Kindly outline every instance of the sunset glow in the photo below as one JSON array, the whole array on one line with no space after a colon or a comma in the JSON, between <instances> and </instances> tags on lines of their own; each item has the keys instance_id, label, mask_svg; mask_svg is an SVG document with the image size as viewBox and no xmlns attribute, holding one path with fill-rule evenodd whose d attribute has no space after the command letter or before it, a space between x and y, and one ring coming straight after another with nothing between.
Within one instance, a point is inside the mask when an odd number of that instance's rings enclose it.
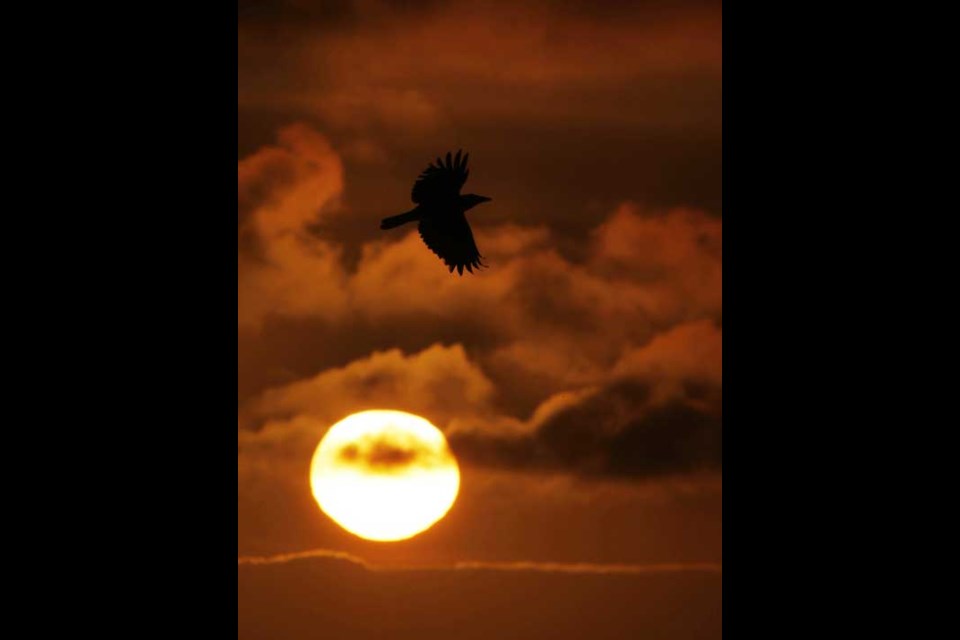
<instances>
[{"instance_id":1,"label":"sunset glow","mask_svg":"<svg viewBox=\"0 0 960 640\"><path fill-rule=\"evenodd\" d=\"M724 52L722 1L686 0L643 2L468 0L239 0L237 33L237 451L238 640L451 640L720 640L723 636L724 408L724 248L724 213L763 233L778 215L761 212L759 224L745 222L739 206L724 212ZM186 200L173 213L205 253L216 253L192 228L194 219L222 218L212 202ZM767 234L765 241L739 243L770 254L783 235ZM201 317L183 300L178 315ZM199 161L185 139L182 157Z\"/></svg>"},{"instance_id":2,"label":"sunset glow","mask_svg":"<svg viewBox=\"0 0 960 640\"><path fill-rule=\"evenodd\" d=\"M377 410L356 413L333 425L321 441L314 454L310 474L311 490L321 509L347 531L368 540L393 541L409 538L429 528L447 513L456 499L460 481L459 469L442 432L426 420L410 413Z\"/></svg>"}]
</instances>

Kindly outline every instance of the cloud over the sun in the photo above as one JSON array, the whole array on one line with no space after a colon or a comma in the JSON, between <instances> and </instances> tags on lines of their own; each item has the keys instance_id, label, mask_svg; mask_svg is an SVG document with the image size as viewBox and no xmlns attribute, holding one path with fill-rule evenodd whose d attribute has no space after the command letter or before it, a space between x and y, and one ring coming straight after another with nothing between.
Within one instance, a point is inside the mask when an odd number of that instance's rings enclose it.
<instances>
[{"instance_id":1,"label":"cloud over the sun","mask_svg":"<svg viewBox=\"0 0 960 640\"><path fill-rule=\"evenodd\" d=\"M308 415L329 424L361 408L390 408L430 416L439 423L446 423L461 415L474 415L489 406L494 392L493 385L478 366L470 361L462 347L435 345L421 352L405 356L399 349L373 353L368 357L357 360L344 367L325 370L312 377L267 391L246 407L242 415L248 417L253 428L265 417Z\"/></svg>"}]
</instances>

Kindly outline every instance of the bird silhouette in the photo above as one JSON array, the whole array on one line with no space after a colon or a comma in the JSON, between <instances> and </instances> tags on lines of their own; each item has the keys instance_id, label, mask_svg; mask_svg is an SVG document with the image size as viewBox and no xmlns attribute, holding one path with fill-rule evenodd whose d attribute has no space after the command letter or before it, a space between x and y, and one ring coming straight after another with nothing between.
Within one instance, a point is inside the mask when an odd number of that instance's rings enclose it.
<instances>
[{"instance_id":1,"label":"bird silhouette","mask_svg":"<svg viewBox=\"0 0 960 640\"><path fill-rule=\"evenodd\" d=\"M455 268L462 277L464 268L473 274L473 268L485 267L466 218L466 212L480 203L489 202L491 198L474 194L460 194L460 190L467 179L469 171L466 167L469 154L462 155L460 150L454 158L448 151L444 160L438 158L423 171L412 188L412 201L418 205L410 211L385 218L381 222L381 229L391 229L417 220L419 233L427 247L441 259L452 273Z\"/></svg>"}]
</instances>

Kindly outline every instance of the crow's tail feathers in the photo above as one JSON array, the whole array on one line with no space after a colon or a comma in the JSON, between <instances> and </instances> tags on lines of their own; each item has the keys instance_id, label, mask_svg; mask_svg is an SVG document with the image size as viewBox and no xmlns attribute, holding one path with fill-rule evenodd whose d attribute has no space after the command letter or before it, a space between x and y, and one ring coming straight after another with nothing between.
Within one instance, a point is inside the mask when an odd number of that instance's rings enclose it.
<instances>
[{"instance_id":1,"label":"crow's tail feathers","mask_svg":"<svg viewBox=\"0 0 960 640\"><path fill-rule=\"evenodd\" d=\"M411 210L411 211L385 218L381 222L380 228L383 230L391 229L412 221L416 221L418 217L416 210Z\"/></svg>"},{"instance_id":2,"label":"crow's tail feathers","mask_svg":"<svg viewBox=\"0 0 960 640\"><path fill-rule=\"evenodd\" d=\"M483 269L490 268L487 264L482 261L482 256L479 256L471 262L458 265L447 261L448 270L452 273L455 268L462 277L464 267L469 273L474 273L474 269L478 272Z\"/></svg>"}]
</instances>

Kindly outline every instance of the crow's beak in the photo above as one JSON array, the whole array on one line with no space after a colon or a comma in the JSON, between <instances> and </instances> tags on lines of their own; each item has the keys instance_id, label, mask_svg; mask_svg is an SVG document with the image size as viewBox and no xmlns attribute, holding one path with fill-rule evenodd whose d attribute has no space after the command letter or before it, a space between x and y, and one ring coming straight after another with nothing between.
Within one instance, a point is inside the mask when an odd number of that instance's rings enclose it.
<instances>
[{"instance_id":1,"label":"crow's beak","mask_svg":"<svg viewBox=\"0 0 960 640\"><path fill-rule=\"evenodd\" d=\"M483 196L479 196L479 199L481 203L491 201L492 199L493 198Z\"/></svg>"}]
</instances>

